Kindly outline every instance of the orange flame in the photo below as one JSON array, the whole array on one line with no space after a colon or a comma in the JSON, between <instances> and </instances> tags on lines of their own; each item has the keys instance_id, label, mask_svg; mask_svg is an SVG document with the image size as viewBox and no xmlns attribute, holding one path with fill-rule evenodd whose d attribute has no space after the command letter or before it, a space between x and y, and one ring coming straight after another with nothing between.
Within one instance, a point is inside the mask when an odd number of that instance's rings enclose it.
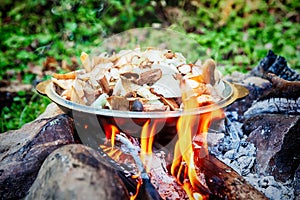
<instances>
[{"instance_id":1,"label":"orange flame","mask_svg":"<svg viewBox=\"0 0 300 200\"><path fill-rule=\"evenodd\" d=\"M112 125L110 127L111 131L110 129L111 135L111 139L110 137L111 141L111 144L112 148L113 148L115 144L115 140L116 134L120 133L119 132L118 128Z\"/></svg>"},{"instance_id":2,"label":"orange flame","mask_svg":"<svg viewBox=\"0 0 300 200\"><path fill-rule=\"evenodd\" d=\"M141 135L141 151L140 156L143 163L145 167L147 172L149 172L149 165L147 165L151 162L152 154L152 149L155 133L156 128L156 124L152 125L154 126L152 127L149 126L150 122L150 120L147 120L145 124L143 125Z\"/></svg>"},{"instance_id":3,"label":"orange flame","mask_svg":"<svg viewBox=\"0 0 300 200\"><path fill-rule=\"evenodd\" d=\"M135 200L137 198L139 191L140 188L143 182L142 183L142 179L139 179L138 176L133 176L135 177L131 177L137 179L138 181L136 188L136 193L132 195L130 195L130 200Z\"/></svg>"},{"instance_id":4,"label":"orange flame","mask_svg":"<svg viewBox=\"0 0 300 200\"><path fill-rule=\"evenodd\" d=\"M221 109L217 109L219 110L196 115L188 114L188 111L199 107L200 105L197 99L197 95L201 95L198 87L188 87L188 86L185 80L182 80L181 85L183 89L182 96L183 103L185 109L183 114L179 119L177 123L178 140L175 146L174 153L174 157L171 168L171 173L183 187L190 199L205 199L206 197L201 195L197 190L197 185L201 183L197 174L197 170L195 164L194 158L194 154L202 157L208 156L207 142L206 139L207 133L212 120L219 117L223 116ZM201 138L201 142L198 147L197 152L193 147L193 134ZM194 78L193 77L193 81L197 81L198 83L202 83L202 80L200 76L199 80Z\"/></svg>"},{"instance_id":5,"label":"orange flame","mask_svg":"<svg viewBox=\"0 0 300 200\"><path fill-rule=\"evenodd\" d=\"M197 174L197 168L195 162L199 165L202 157L208 156L207 140L206 139L208 131L212 121L220 118L224 116L223 110L219 109L213 111L200 114L192 114L188 113L190 110L195 109L202 105L202 102L198 102L197 98L204 92L200 89L203 85L203 77L194 77L190 79L199 83L200 87L188 87L186 81L182 80L181 85L183 89L182 98L184 109L183 115L179 117L176 125L178 137L174 150L174 156L171 168L171 173L186 192L190 200L191 199L200 200L207 199L207 196L201 195L201 191L199 191L199 184L202 184ZM149 172L153 151L152 148L156 131L156 124L150 125L150 119L145 122L142 128L141 135L141 142L140 140L141 148L140 157L144 166L145 166L147 172ZM114 147L115 143L115 137L119 132L118 128L110 124L106 133L107 138L111 140L111 146ZM136 194L131 195L130 199L132 200L137 197L140 187L142 184L142 179L139 179L139 174L134 177L138 182L136 190ZM109 155L116 153L112 150ZM197 142L193 141L197 136ZM210 101L209 104L213 104Z\"/></svg>"}]
</instances>

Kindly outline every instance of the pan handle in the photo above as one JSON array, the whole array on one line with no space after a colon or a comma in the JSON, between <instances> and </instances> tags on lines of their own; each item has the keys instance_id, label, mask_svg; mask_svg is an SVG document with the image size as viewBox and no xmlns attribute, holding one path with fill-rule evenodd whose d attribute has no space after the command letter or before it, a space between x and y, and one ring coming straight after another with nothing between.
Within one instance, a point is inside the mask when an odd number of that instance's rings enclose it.
<instances>
[{"instance_id":1,"label":"pan handle","mask_svg":"<svg viewBox=\"0 0 300 200\"><path fill-rule=\"evenodd\" d=\"M44 96L47 96L46 92L46 88L51 82L51 80L45 80L47 81L43 81L39 83L35 86L35 90L40 94Z\"/></svg>"},{"instance_id":2,"label":"pan handle","mask_svg":"<svg viewBox=\"0 0 300 200\"><path fill-rule=\"evenodd\" d=\"M228 83L231 87L233 91L232 96L222 104L221 105L222 108L227 106L231 104L236 101L236 100L244 97L248 95L249 94L249 90L243 86L239 84L235 83Z\"/></svg>"},{"instance_id":3,"label":"pan handle","mask_svg":"<svg viewBox=\"0 0 300 200\"><path fill-rule=\"evenodd\" d=\"M232 83L233 85L234 90L235 98L236 99L242 98L248 95L249 94L249 90L245 87L241 85L236 83Z\"/></svg>"}]
</instances>

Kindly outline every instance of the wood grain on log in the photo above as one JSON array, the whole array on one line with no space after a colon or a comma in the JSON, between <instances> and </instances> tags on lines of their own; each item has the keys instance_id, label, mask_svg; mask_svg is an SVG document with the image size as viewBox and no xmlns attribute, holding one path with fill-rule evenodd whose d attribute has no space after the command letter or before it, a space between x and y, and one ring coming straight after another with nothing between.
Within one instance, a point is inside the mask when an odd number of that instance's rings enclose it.
<instances>
[{"instance_id":1,"label":"wood grain on log","mask_svg":"<svg viewBox=\"0 0 300 200\"><path fill-rule=\"evenodd\" d=\"M261 199L259 200L267 199L264 194L260 192L251 185L241 176L231 168L216 158L212 155L210 155L198 161L201 172L205 174L206 184L207 182L208 187L213 194L209 197L212 199L229 199L233 200L238 199L256 200Z\"/></svg>"}]
</instances>

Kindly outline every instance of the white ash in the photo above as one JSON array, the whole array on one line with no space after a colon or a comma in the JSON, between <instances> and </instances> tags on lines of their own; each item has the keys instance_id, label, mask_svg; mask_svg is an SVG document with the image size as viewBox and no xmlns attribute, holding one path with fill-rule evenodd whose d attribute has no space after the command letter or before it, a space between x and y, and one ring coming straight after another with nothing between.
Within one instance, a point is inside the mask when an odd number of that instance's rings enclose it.
<instances>
[{"instance_id":1,"label":"white ash","mask_svg":"<svg viewBox=\"0 0 300 200\"><path fill-rule=\"evenodd\" d=\"M277 182L275 181L273 176L261 176L256 174L250 173L248 175L244 177L247 181L255 187L262 192L270 199L274 199L287 200L294 199L294 192L291 181L287 181L286 183Z\"/></svg>"},{"instance_id":2,"label":"white ash","mask_svg":"<svg viewBox=\"0 0 300 200\"><path fill-rule=\"evenodd\" d=\"M227 117L227 125L231 127L220 126L220 131L212 133L208 133L208 139L209 149L210 153L214 154L217 158L235 170L239 174L245 178L245 180L255 187L257 189L265 194L265 196L271 200L283 200L294 199L294 189L291 180L285 183L277 182L273 176L269 176L256 173L254 169L256 164L256 152L257 150L254 144L246 141L247 137L243 132L241 128L242 124L237 121L238 117L237 113L226 113ZM210 134L214 135L213 137L217 136L217 140L210 142L211 138ZM216 141L218 141L217 145Z\"/></svg>"}]
</instances>

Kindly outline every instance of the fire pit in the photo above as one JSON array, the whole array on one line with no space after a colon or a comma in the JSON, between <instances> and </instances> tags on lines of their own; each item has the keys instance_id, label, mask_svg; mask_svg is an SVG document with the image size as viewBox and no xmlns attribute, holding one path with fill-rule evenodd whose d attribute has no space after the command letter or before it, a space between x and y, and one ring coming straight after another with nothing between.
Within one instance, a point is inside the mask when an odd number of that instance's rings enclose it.
<instances>
[{"instance_id":1,"label":"fire pit","mask_svg":"<svg viewBox=\"0 0 300 200\"><path fill-rule=\"evenodd\" d=\"M75 120L76 129L82 143L107 154L114 160L120 161L120 165L126 164L126 170L130 170L132 174L143 174L144 182L152 177L158 189L160 184L165 185L158 191L164 199L169 198L185 198L196 199L202 197L207 197L210 193L209 189L201 185L206 185L205 180L197 178L202 175L198 168L203 159L208 155L206 143L206 134L210 124L215 118L222 117L222 108L247 94L247 90L240 86L224 81L225 86L224 93L225 98L221 101L214 104L195 108L195 104L186 101L186 106L187 110L176 111L144 112L120 111L95 108L74 103L62 98L56 93L53 82L41 83L46 84L45 91L39 89L41 93L46 94L52 101L56 103L67 113L71 114ZM129 154L122 160L117 156L124 155L124 150ZM136 164L125 162L126 159L135 160ZM180 184L187 193L180 192ZM173 194L166 191L171 188L173 189ZM164 159L167 154L173 159ZM116 164L112 166L120 170ZM109 144L107 144L107 139L111 140ZM128 168L128 165L135 167ZM168 168L169 172L164 172ZM176 178L172 178L171 174Z\"/></svg>"},{"instance_id":2,"label":"fire pit","mask_svg":"<svg viewBox=\"0 0 300 200\"><path fill-rule=\"evenodd\" d=\"M140 187L144 188L145 192L154 198L173 199L206 199L210 197L226 197L213 190L207 185L215 184L221 187L217 177L212 173L207 178L202 170L208 171L213 168L222 166L220 171L213 169L222 178L230 179L228 184L232 184L233 179L239 180L238 175L233 173L229 177L222 171L226 166L209 157L207 148L206 135L212 122L223 117L222 109L236 100L248 94L248 90L241 86L214 77L216 73L212 61L203 64L202 74L192 74L182 78L178 81L181 88L180 104L176 109L172 108L165 110L145 110L141 112L129 110L133 107L132 101L128 108L111 102L109 106L96 107L92 105L98 99L86 103L74 96L64 98L61 94L68 94L67 90L60 92L64 86L55 80L40 83L36 88L40 93L47 96L67 113L73 117L78 135L82 143L95 149L117 169L125 178L126 185L137 185L133 188L128 188L132 198L136 198L140 191ZM213 88L217 83L223 86L216 93L221 94L211 101L201 101L199 93L199 88L192 85L209 84ZM169 50L165 50L164 56L169 60L179 55ZM126 72L119 76L124 76L127 82L137 75L131 72ZM110 90L103 84L107 82L102 78L99 82L104 92L108 95ZM79 70L75 76L81 76L88 80L90 78ZM139 81L145 72L142 72L137 80L132 81L139 86ZM82 64L89 63L86 59L87 54L83 54ZM165 70L163 65L150 70ZM254 191L250 186L246 184L246 191ZM65 77L73 77L75 73L65 75ZM192 64L181 64L180 67L186 65L192 68ZM89 64L85 71L91 72ZM159 94L161 99L166 99L163 94ZM141 85L149 83L143 79ZM261 197L260 193L253 193ZM167 88L167 83L162 87ZM155 84L155 80L149 84ZM163 101L169 106L168 102ZM57 75L58 78L63 76Z\"/></svg>"},{"instance_id":3,"label":"fire pit","mask_svg":"<svg viewBox=\"0 0 300 200\"><path fill-rule=\"evenodd\" d=\"M299 93L299 81L285 80L273 75L264 72L268 70L274 73L277 65L283 66L281 57L270 52L250 74L227 77L227 80L239 82L249 89L249 95L224 107L226 118L219 124L212 123L224 114L218 105L205 112L198 111L194 103L197 96L189 96L189 90L182 90L183 110L168 110L160 113L180 113L179 115L169 116L175 136L162 142L163 137L157 137L156 131L162 131L154 121L161 118L150 118L158 112L137 112L134 123L140 129L135 134L127 133L115 124L114 116L104 116L104 118L111 118L112 122L105 120L106 124L100 126L97 114L74 109L67 104L63 109L74 117L66 116L53 102L41 117L18 131L1 134L1 154L0 181L1 187L0 196L13 199L20 198L34 199L51 196L58 198L73 194L82 197L82 193L91 197L106 195L107 199L127 199L131 198L142 199L248 199L292 199L298 195L299 177L299 165L297 143L299 124L299 99L288 99L290 90L295 98ZM148 114L148 120L141 121L138 114L144 115ZM71 143L80 143L89 144L93 149L81 144L67 145ZM253 76L254 72L259 72L264 78ZM56 88L47 83L48 87L56 93ZM285 74L288 78L300 76L291 76L291 72ZM283 71L290 72L286 64ZM210 153L208 157L206 143ZM82 135L79 140L76 135ZM133 112L128 110L119 112ZM232 86L234 95L235 86ZM130 116L119 116L125 118ZM108 112L112 111L104 108Z\"/></svg>"}]
</instances>

